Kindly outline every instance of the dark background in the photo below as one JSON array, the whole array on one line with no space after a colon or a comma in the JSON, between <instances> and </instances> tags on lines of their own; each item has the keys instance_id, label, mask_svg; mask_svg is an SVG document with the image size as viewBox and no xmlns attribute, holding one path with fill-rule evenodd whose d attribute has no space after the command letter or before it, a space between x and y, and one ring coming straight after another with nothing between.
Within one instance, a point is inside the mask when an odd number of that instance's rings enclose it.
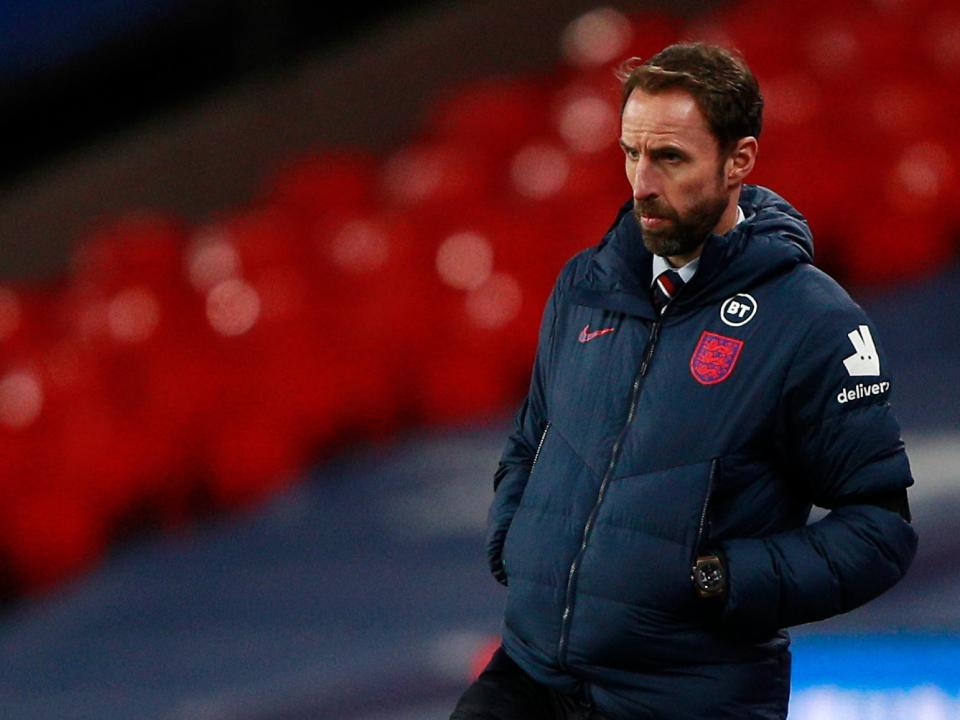
<instances>
[{"instance_id":1,"label":"dark background","mask_svg":"<svg viewBox=\"0 0 960 720\"><path fill-rule=\"evenodd\" d=\"M189 106L216 89L254 77L273 77L311 52L331 52L352 42L374 25L386 23L429 3L415 2L331 4L285 0L270 2L254 0L101 0L90 2L9 0L3 7L0 52L0 104L5 110L0 119L3 158L0 180L8 186L32 170L53 163L73 147L93 143L154 115Z\"/></svg>"}]
</instances>

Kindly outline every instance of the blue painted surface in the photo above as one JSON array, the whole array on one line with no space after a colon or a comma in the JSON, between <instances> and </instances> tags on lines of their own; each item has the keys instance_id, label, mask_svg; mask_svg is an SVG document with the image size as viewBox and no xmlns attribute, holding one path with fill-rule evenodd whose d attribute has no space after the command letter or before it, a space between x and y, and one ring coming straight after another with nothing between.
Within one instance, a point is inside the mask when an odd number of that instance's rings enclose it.
<instances>
[{"instance_id":1,"label":"blue painted surface","mask_svg":"<svg viewBox=\"0 0 960 720\"><path fill-rule=\"evenodd\" d=\"M847 635L805 636L796 640L793 646L794 658L793 689L799 691L805 688L831 685L854 690L874 690L909 689L933 684L949 694L960 694L960 635L904 634L891 635Z\"/></svg>"}]
</instances>

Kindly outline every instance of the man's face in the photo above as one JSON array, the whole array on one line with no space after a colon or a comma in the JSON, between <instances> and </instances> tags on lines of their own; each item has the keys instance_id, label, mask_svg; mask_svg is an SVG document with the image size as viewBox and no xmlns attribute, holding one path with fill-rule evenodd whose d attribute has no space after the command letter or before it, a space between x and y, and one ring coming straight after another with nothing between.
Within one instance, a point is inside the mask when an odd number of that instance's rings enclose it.
<instances>
[{"instance_id":1,"label":"man's face","mask_svg":"<svg viewBox=\"0 0 960 720\"><path fill-rule=\"evenodd\" d=\"M679 88L652 95L637 89L630 96L622 114L620 143L625 155L626 174L633 190L635 216L642 229L645 246L654 254L687 260L697 255L700 246L717 225L729 205L731 197L724 180L725 169L719 154L718 143L691 95Z\"/></svg>"}]
</instances>

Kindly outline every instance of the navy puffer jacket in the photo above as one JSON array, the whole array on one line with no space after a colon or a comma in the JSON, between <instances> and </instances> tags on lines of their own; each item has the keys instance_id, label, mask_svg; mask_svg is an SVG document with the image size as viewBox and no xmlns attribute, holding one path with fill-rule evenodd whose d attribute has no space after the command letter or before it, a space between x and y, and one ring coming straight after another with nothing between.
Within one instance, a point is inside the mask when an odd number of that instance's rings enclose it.
<instances>
[{"instance_id":1,"label":"navy puffer jacket","mask_svg":"<svg viewBox=\"0 0 960 720\"><path fill-rule=\"evenodd\" d=\"M488 553L493 574L509 586L502 640L507 653L537 681L588 700L611 718L783 718L789 692L789 638L783 628L849 611L883 592L905 575L918 541L908 521L868 499L907 488L913 482L897 424L887 402L891 386L886 361L868 317L831 278L812 266L812 240L806 221L780 196L758 186L745 186L739 203L747 218L729 233L708 238L697 273L658 320L649 300L651 260L628 202L599 246L578 254L563 269L545 309L531 384L495 477L495 498L489 513ZM725 605L716 608L696 597L690 579L692 560L706 549L719 549L728 568L729 594ZM813 504L832 510L824 519L806 524Z\"/></svg>"}]
</instances>

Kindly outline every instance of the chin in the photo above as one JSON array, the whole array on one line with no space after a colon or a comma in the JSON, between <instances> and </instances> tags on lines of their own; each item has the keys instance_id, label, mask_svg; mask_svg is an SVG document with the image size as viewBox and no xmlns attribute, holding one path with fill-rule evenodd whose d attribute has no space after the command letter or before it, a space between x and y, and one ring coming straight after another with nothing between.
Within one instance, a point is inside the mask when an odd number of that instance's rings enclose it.
<instances>
[{"instance_id":1,"label":"chin","mask_svg":"<svg viewBox=\"0 0 960 720\"><path fill-rule=\"evenodd\" d=\"M653 254L663 256L671 256L679 254L683 254L684 250L671 238L652 236L648 234L644 234L643 241L646 248Z\"/></svg>"}]
</instances>

